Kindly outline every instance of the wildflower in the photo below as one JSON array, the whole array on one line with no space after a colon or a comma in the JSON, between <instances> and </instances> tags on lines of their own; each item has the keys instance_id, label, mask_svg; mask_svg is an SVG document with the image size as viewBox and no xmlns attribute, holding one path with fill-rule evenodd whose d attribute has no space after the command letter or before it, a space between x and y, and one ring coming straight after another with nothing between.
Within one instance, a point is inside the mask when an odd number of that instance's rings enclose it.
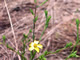
<instances>
[{"instance_id":1,"label":"wildflower","mask_svg":"<svg viewBox=\"0 0 80 60\"><path fill-rule=\"evenodd\" d=\"M32 42L29 44L30 48L29 46L29 51L36 50L39 54L39 48L42 49L43 47L40 43L39 45L39 41L34 40L34 42Z\"/></svg>"}]
</instances>

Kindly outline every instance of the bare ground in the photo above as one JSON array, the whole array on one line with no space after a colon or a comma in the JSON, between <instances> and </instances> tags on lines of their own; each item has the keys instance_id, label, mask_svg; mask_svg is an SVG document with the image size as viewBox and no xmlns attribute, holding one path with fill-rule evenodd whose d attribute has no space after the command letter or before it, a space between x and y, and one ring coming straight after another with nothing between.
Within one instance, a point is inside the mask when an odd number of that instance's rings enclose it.
<instances>
[{"instance_id":1,"label":"bare ground","mask_svg":"<svg viewBox=\"0 0 80 60\"><path fill-rule=\"evenodd\" d=\"M53 52L58 49L62 48L67 44L65 43L72 42L73 42L73 46L76 42L75 43L76 37L76 26L75 19L78 18L80 19L80 0L49 0L45 5L37 9L37 15L39 16L38 20L36 24L36 31L35 36L36 34L36 39L39 39L41 33L43 29L45 23L45 19L44 10L48 10L50 16L51 15L52 17L50 21L49 26L46 31L43 37L42 36L41 44L43 44L44 48L40 53L35 56L37 57L43 52L46 50L50 51L54 51ZM7 39L6 38L6 43L7 43L14 48L16 47L16 44L17 44L19 50L21 50L22 43L21 42L22 37L23 33L27 34L30 28L31 29L33 25L32 22L33 24L33 17L30 12L29 10L31 7L34 11L34 5L33 0L27 1L29 0L6 0L8 5L9 10L13 24L14 29L16 38L17 39L17 43L14 42L16 41L14 40L10 24L7 12L5 6L4 1L2 0L0 0L0 41L2 41L2 36L5 35L6 35ZM0 46L0 60L18 60L16 56L18 56L15 53L7 49L5 46L1 45ZM65 50L59 53L53 55L47 56L47 60L64 60L69 54L71 50L72 49L69 49ZM30 53L27 47L26 52L25 56L28 58L28 60L29 60L29 58ZM68 59L71 60L80 60L80 58L71 58L73 59ZM38 0L38 5L42 2L46 0ZM31 37L32 39L32 33L29 37L32 41ZM80 51L79 50L77 54L80 55ZM29 44L27 42L26 46L28 47Z\"/></svg>"}]
</instances>

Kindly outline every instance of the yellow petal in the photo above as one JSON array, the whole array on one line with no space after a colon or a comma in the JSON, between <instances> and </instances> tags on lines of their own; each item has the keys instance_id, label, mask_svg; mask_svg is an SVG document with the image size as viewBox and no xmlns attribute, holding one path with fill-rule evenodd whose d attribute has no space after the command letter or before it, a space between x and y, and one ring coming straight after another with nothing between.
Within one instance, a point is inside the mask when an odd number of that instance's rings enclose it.
<instances>
[{"instance_id":1,"label":"yellow petal","mask_svg":"<svg viewBox=\"0 0 80 60\"><path fill-rule=\"evenodd\" d=\"M34 44L32 41L29 45L29 46L33 46Z\"/></svg>"},{"instance_id":2,"label":"yellow petal","mask_svg":"<svg viewBox=\"0 0 80 60\"><path fill-rule=\"evenodd\" d=\"M44 47L40 44L38 44L37 47L42 49Z\"/></svg>"},{"instance_id":3,"label":"yellow petal","mask_svg":"<svg viewBox=\"0 0 80 60\"><path fill-rule=\"evenodd\" d=\"M35 48L34 48L39 54L39 48L37 47Z\"/></svg>"},{"instance_id":4,"label":"yellow petal","mask_svg":"<svg viewBox=\"0 0 80 60\"><path fill-rule=\"evenodd\" d=\"M35 50L34 49L34 47L29 47L29 51Z\"/></svg>"},{"instance_id":5,"label":"yellow petal","mask_svg":"<svg viewBox=\"0 0 80 60\"><path fill-rule=\"evenodd\" d=\"M40 42L35 40L34 39L34 43L37 44Z\"/></svg>"}]
</instances>

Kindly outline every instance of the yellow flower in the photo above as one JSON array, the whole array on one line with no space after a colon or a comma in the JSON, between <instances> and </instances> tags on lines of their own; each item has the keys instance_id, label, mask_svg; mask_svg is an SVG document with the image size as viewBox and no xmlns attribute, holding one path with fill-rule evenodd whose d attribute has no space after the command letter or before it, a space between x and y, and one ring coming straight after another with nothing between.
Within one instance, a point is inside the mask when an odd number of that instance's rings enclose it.
<instances>
[{"instance_id":1,"label":"yellow flower","mask_svg":"<svg viewBox=\"0 0 80 60\"><path fill-rule=\"evenodd\" d=\"M34 42L32 42L29 44L30 48L29 46L29 51L36 50L38 52L39 52L39 48L42 49L43 47L40 43L39 45L39 41L34 40Z\"/></svg>"}]
</instances>

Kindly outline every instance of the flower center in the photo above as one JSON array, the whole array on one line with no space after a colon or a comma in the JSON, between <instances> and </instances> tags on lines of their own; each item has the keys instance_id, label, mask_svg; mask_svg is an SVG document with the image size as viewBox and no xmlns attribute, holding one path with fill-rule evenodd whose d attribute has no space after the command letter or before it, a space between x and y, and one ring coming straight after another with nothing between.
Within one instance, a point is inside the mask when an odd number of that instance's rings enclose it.
<instances>
[{"instance_id":1,"label":"flower center","mask_svg":"<svg viewBox=\"0 0 80 60\"><path fill-rule=\"evenodd\" d=\"M34 47L37 47L37 44L34 44Z\"/></svg>"}]
</instances>

